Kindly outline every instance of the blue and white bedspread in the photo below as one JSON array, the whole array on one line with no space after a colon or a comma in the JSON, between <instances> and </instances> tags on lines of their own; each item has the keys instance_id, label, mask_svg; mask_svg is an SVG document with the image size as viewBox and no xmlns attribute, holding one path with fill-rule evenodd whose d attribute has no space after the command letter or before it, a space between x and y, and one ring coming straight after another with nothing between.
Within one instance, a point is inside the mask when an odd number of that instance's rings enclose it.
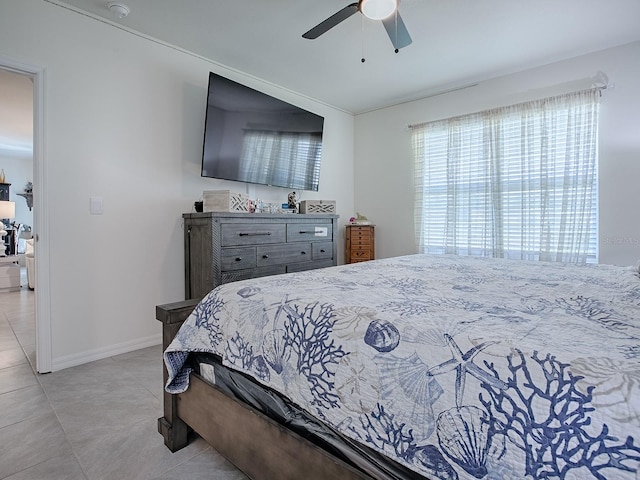
<instances>
[{"instance_id":1,"label":"blue and white bedspread","mask_svg":"<svg viewBox=\"0 0 640 480\"><path fill-rule=\"evenodd\" d=\"M261 383L285 394L294 402L348 436L383 453L430 479L637 479L640 459L640 278L635 267L582 266L446 256L414 255L226 284L212 291L196 308L164 355L170 376L166 389L173 394L187 389L189 368L183 364L189 351L212 352L222 357L225 365L254 376Z\"/></svg>"}]
</instances>

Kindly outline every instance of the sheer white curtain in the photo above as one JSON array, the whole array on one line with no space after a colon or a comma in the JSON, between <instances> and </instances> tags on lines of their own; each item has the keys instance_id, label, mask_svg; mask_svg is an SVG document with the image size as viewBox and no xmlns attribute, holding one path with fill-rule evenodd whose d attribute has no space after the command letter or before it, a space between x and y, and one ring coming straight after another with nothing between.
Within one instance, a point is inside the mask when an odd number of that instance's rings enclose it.
<instances>
[{"instance_id":1,"label":"sheer white curtain","mask_svg":"<svg viewBox=\"0 0 640 480\"><path fill-rule=\"evenodd\" d=\"M597 136L599 89L593 89L434 122L412 126L412 141L415 159L415 216L418 251L428 253L443 253L579 263L597 262Z\"/></svg>"}]
</instances>

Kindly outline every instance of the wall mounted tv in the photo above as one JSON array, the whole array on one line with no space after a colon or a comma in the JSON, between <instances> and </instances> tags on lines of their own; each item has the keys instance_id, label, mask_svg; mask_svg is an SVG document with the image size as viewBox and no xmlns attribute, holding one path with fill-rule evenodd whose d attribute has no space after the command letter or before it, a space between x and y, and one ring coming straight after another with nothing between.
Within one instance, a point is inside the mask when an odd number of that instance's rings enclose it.
<instances>
[{"instance_id":1,"label":"wall mounted tv","mask_svg":"<svg viewBox=\"0 0 640 480\"><path fill-rule=\"evenodd\" d=\"M201 175L206 177L283 187L293 189L318 191L321 160L324 118L320 116L211 72L209 76Z\"/></svg>"}]
</instances>

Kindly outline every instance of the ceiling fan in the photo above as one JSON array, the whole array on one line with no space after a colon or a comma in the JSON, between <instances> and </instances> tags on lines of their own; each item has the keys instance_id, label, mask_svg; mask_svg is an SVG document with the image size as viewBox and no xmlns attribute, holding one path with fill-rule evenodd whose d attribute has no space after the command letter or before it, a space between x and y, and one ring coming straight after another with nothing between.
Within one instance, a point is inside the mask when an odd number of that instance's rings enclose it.
<instances>
[{"instance_id":1,"label":"ceiling fan","mask_svg":"<svg viewBox=\"0 0 640 480\"><path fill-rule=\"evenodd\" d=\"M302 35L303 38L311 39L315 39L351 16L357 12L359 12L368 18L375 20L381 20L394 47L397 54L399 49L407 46L413 42L398 11L399 0L359 0L359 1L348 5L323 21Z\"/></svg>"}]
</instances>

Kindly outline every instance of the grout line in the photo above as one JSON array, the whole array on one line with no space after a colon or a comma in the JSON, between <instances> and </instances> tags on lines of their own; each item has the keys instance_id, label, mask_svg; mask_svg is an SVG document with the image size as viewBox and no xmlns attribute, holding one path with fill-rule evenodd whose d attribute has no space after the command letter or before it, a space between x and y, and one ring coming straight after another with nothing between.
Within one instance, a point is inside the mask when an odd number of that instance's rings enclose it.
<instances>
[{"instance_id":1,"label":"grout line","mask_svg":"<svg viewBox=\"0 0 640 480\"><path fill-rule=\"evenodd\" d=\"M88 474L80 460L73 443L69 439L64 425L53 402L50 397L46 387L41 381L41 375L36 373L36 377L38 384L42 390L51 409L51 410L55 417L58 424L64 435L65 440L69 446L70 450L78 465L85 479L89 478Z\"/></svg>"}]
</instances>

